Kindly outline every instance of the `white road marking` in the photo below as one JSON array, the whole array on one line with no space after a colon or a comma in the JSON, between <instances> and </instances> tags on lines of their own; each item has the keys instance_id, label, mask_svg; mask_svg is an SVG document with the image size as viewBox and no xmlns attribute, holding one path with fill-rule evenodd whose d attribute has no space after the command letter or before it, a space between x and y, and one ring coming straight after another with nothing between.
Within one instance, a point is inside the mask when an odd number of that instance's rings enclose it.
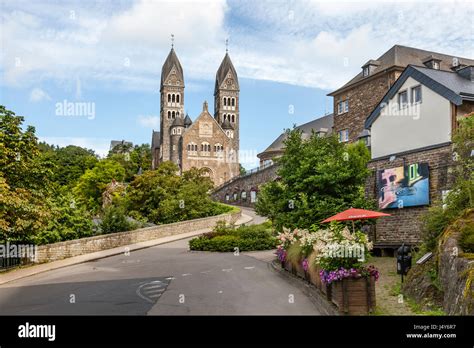
<instances>
[{"instance_id":1,"label":"white road marking","mask_svg":"<svg viewBox=\"0 0 474 348\"><path fill-rule=\"evenodd\" d=\"M256 267L252 266L250 267L249 265L249 267L244 267L244 269L250 270L248 269L253 269Z\"/></svg>"},{"instance_id":2,"label":"white road marking","mask_svg":"<svg viewBox=\"0 0 474 348\"><path fill-rule=\"evenodd\" d=\"M222 291L217 292L220 294L221 294L224 292Z\"/></svg>"},{"instance_id":3,"label":"white road marking","mask_svg":"<svg viewBox=\"0 0 474 348\"><path fill-rule=\"evenodd\" d=\"M227 272L233 271L232 270L232 268L228 269L222 269L222 271Z\"/></svg>"},{"instance_id":4,"label":"white road marking","mask_svg":"<svg viewBox=\"0 0 474 348\"><path fill-rule=\"evenodd\" d=\"M187 273L181 275L184 277L187 276L191 275L193 274Z\"/></svg>"},{"instance_id":5,"label":"white road marking","mask_svg":"<svg viewBox=\"0 0 474 348\"><path fill-rule=\"evenodd\" d=\"M169 277L165 279L169 280L173 280L177 278L174 277Z\"/></svg>"},{"instance_id":6,"label":"white road marking","mask_svg":"<svg viewBox=\"0 0 474 348\"><path fill-rule=\"evenodd\" d=\"M203 271L199 273L206 274L211 272L211 270L210 270L206 271Z\"/></svg>"}]
</instances>

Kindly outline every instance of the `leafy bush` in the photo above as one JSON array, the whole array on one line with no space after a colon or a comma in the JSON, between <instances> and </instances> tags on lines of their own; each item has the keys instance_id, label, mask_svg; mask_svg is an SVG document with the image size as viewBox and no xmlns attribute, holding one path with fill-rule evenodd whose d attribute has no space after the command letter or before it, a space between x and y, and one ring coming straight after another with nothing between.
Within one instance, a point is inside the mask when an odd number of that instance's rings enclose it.
<instances>
[{"instance_id":1,"label":"leafy bush","mask_svg":"<svg viewBox=\"0 0 474 348\"><path fill-rule=\"evenodd\" d=\"M138 224L133 222L129 221L125 213L125 209L123 207L111 205L106 208L105 209L102 221L100 225L101 231L103 234L128 231L138 228Z\"/></svg>"},{"instance_id":2,"label":"leafy bush","mask_svg":"<svg viewBox=\"0 0 474 348\"><path fill-rule=\"evenodd\" d=\"M270 219L277 229L281 231L283 226L291 228L309 228L313 225L319 227L322 220L352 206L368 209L374 209L374 202L365 198L364 188L366 179L370 173L366 166L370 156L365 144L359 143L346 145L339 142L335 136L321 138L314 134L308 139L303 139L299 130L288 131L285 143L285 153L278 159L279 165L278 174L280 180L263 185L256 206L257 213Z\"/></svg>"},{"instance_id":3,"label":"leafy bush","mask_svg":"<svg viewBox=\"0 0 474 348\"><path fill-rule=\"evenodd\" d=\"M459 244L463 251L463 252L468 253L474 253L474 221L469 222L471 223L466 224L462 227L460 231L461 233L459 241Z\"/></svg>"},{"instance_id":4,"label":"leafy bush","mask_svg":"<svg viewBox=\"0 0 474 348\"><path fill-rule=\"evenodd\" d=\"M428 250L434 251L440 235L448 226L465 213L469 209L474 208L474 158L471 154L472 148L474 141L474 114L471 115L461 120L453 138L453 145L457 160L456 164L453 168L453 175L456 179L454 185L447 196L445 202L437 202L422 219L424 238L424 244ZM469 236L464 239L468 240Z\"/></svg>"},{"instance_id":5,"label":"leafy bush","mask_svg":"<svg viewBox=\"0 0 474 348\"><path fill-rule=\"evenodd\" d=\"M222 223L218 223L213 231L193 239L189 242L190 250L227 252L234 251L236 247L240 251L265 250L274 249L276 246L276 239L272 236L270 231L264 226L260 225L242 226L236 229L232 227L225 227Z\"/></svg>"}]
</instances>

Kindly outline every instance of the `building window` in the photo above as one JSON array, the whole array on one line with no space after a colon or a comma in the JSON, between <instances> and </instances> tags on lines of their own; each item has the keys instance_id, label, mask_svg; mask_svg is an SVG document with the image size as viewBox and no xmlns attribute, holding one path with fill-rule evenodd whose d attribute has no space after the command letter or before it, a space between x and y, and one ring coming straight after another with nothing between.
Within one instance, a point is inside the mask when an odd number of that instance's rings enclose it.
<instances>
[{"instance_id":1,"label":"building window","mask_svg":"<svg viewBox=\"0 0 474 348\"><path fill-rule=\"evenodd\" d=\"M179 103L180 103L180 96L178 93L176 96L176 102Z\"/></svg>"},{"instance_id":2,"label":"building window","mask_svg":"<svg viewBox=\"0 0 474 348\"><path fill-rule=\"evenodd\" d=\"M365 67L363 67L363 76L365 77L369 75L369 67L367 66Z\"/></svg>"},{"instance_id":3,"label":"building window","mask_svg":"<svg viewBox=\"0 0 474 348\"><path fill-rule=\"evenodd\" d=\"M174 136L176 134L176 130L174 127L171 132Z\"/></svg>"},{"instance_id":4,"label":"building window","mask_svg":"<svg viewBox=\"0 0 474 348\"><path fill-rule=\"evenodd\" d=\"M173 111L172 114L172 119L175 119L176 115L175 111Z\"/></svg>"},{"instance_id":5,"label":"building window","mask_svg":"<svg viewBox=\"0 0 474 348\"><path fill-rule=\"evenodd\" d=\"M349 130L347 129L345 129L338 132L339 138L339 142L348 142L349 140Z\"/></svg>"},{"instance_id":6,"label":"building window","mask_svg":"<svg viewBox=\"0 0 474 348\"><path fill-rule=\"evenodd\" d=\"M234 124L235 120L235 115L232 115L232 121Z\"/></svg>"},{"instance_id":7,"label":"building window","mask_svg":"<svg viewBox=\"0 0 474 348\"><path fill-rule=\"evenodd\" d=\"M241 200L246 201L247 197L247 193L246 191L242 191L241 194Z\"/></svg>"},{"instance_id":8,"label":"building window","mask_svg":"<svg viewBox=\"0 0 474 348\"><path fill-rule=\"evenodd\" d=\"M216 156L217 156L219 152L223 152L223 145L222 145L219 143L218 143L214 145L214 151Z\"/></svg>"},{"instance_id":9,"label":"building window","mask_svg":"<svg viewBox=\"0 0 474 348\"><path fill-rule=\"evenodd\" d=\"M250 201L251 203L255 203L257 199L257 192L253 190L251 191L250 192Z\"/></svg>"},{"instance_id":10,"label":"building window","mask_svg":"<svg viewBox=\"0 0 474 348\"><path fill-rule=\"evenodd\" d=\"M408 105L408 94L406 90L405 91L399 92L398 95L398 99L399 109L406 108Z\"/></svg>"},{"instance_id":11,"label":"building window","mask_svg":"<svg viewBox=\"0 0 474 348\"><path fill-rule=\"evenodd\" d=\"M171 102L171 96L172 95L168 94L168 102Z\"/></svg>"},{"instance_id":12,"label":"building window","mask_svg":"<svg viewBox=\"0 0 474 348\"><path fill-rule=\"evenodd\" d=\"M225 196L225 200L228 201L229 201L230 197L229 194L226 194Z\"/></svg>"},{"instance_id":13,"label":"building window","mask_svg":"<svg viewBox=\"0 0 474 348\"><path fill-rule=\"evenodd\" d=\"M208 143L206 142L201 144L201 151L203 155L208 156L210 153L211 149L211 145Z\"/></svg>"},{"instance_id":14,"label":"building window","mask_svg":"<svg viewBox=\"0 0 474 348\"><path fill-rule=\"evenodd\" d=\"M437 61L433 61L432 65L433 69L439 70L440 66L439 68L439 62Z\"/></svg>"},{"instance_id":15,"label":"building window","mask_svg":"<svg viewBox=\"0 0 474 348\"><path fill-rule=\"evenodd\" d=\"M232 98L232 105L234 108L235 104L235 98Z\"/></svg>"},{"instance_id":16,"label":"building window","mask_svg":"<svg viewBox=\"0 0 474 348\"><path fill-rule=\"evenodd\" d=\"M422 102L422 96L421 85L420 85L413 87L411 90L411 100L413 104L420 103Z\"/></svg>"},{"instance_id":17,"label":"building window","mask_svg":"<svg viewBox=\"0 0 474 348\"><path fill-rule=\"evenodd\" d=\"M223 105L226 106L227 106L227 100L224 96L223 101Z\"/></svg>"},{"instance_id":18,"label":"building window","mask_svg":"<svg viewBox=\"0 0 474 348\"><path fill-rule=\"evenodd\" d=\"M178 128L177 130L177 134L181 134L181 128Z\"/></svg>"},{"instance_id":19,"label":"building window","mask_svg":"<svg viewBox=\"0 0 474 348\"><path fill-rule=\"evenodd\" d=\"M168 111L167 116L168 114L168 119L171 119L171 111Z\"/></svg>"},{"instance_id":20,"label":"building window","mask_svg":"<svg viewBox=\"0 0 474 348\"><path fill-rule=\"evenodd\" d=\"M348 99L341 101L339 101L338 106L338 114L340 114L345 113L349 111L349 106Z\"/></svg>"}]
</instances>

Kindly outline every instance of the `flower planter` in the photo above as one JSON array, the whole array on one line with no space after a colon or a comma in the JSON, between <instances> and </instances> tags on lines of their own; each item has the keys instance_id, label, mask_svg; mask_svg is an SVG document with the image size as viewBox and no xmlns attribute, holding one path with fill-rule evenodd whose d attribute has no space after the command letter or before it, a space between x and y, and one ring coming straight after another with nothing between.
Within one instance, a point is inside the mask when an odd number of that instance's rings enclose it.
<instances>
[{"instance_id":1,"label":"flower planter","mask_svg":"<svg viewBox=\"0 0 474 348\"><path fill-rule=\"evenodd\" d=\"M374 311L376 306L375 289L375 279L372 275L371 277L347 278L337 281L330 284L331 300L338 308L341 313L351 315L366 315Z\"/></svg>"},{"instance_id":2,"label":"flower planter","mask_svg":"<svg viewBox=\"0 0 474 348\"><path fill-rule=\"evenodd\" d=\"M305 272L303 267L301 263L302 260L299 260L297 263L292 265L293 273L297 276L303 278L305 278Z\"/></svg>"},{"instance_id":3,"label":"flower planter","mask_svg":"<svg viewBox=\"0 0 474 348\"><path fill-rule=\"evenodd\" d=\"M288 271L288 272L292 272L292 265L290 261L286 260L284 263L284 269Z\"/></svg>"}]
</instances>

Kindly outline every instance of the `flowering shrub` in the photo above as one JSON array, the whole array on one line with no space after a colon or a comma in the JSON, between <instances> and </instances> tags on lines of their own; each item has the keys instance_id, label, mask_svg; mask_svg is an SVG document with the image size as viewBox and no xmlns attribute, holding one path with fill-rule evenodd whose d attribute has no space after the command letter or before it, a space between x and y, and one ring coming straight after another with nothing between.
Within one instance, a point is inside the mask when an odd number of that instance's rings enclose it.
<instances>
[{"instance_id":1,"label":"flowering shrub","mask_svg":"<svg viewBox=\"0 0 474 348\"><path fill-rule=\"evenodd\" d=\"M361 267L357 269L355 268L346 269L342 267L337 270L330 271L324 270L320 270L320 277L323 283L327 284L347 278L359 278L363 277L374 276L374 279L377 281L379 277L379 273L377 269L372 265L368 267Z\"/></svg>"},{"instance_id":2,"label":"flowering shrub","mask_svg":"<svg viewBox=\"0 0 474 348\"><path fill-rule=\"evenodd\" d=\"M287 254L286 250L281 247L282 246L278 246L277 253L277 257L279 261L284 262L286 261Z\"/></svg>"},{"instance_id":3,"label":"flowering shrub","mask_svg":"<svg viewBox=\"0 0 474 348\"><path fill-rule=\"evenodd\" d=\"M307 258L304 258L302 262L302 266L305 272L307 272L309 267L309 262Z\"/></svg>"},{"instance_id":4,"label":"flowering shrub","mask_svg":"<svg viewBox=\"0 0 474 348\"><path fill-rule=\"evenodd\" d=\"M306 231L297 229L296 228L293 232L289 229L284 228L282 233L279 233L277 239L279 243L279 247L280 245L284 250L288 250L288 249L291 245L292 244L301 239L301 238Z\"/></svg>"},{"instance_id":5,"label":"flowering shrub","mask_svg":"<svg viewBox=\"0 0 474 348\"><path fill-rule=\"evenodd\" d=\"M373 266L365 267L361 265L368 259L370 250L374 247L365 234L359 231L352 233L347 227L341 228L336 225L332 225L328 229L312 232L297 229L293 230L285 229L278 236L278 244L277 256L280 261L300 262L305 272L307 272L310 266L309 260L321 269L320 276L322 281L328 284L335 281L350 277L355 278L372 276L377 280L379 276L378 270Z\"/></svg>"},{"instance_id":6,"label":"flowering shrub","mask_svg":"<svg viewBox=\"0 0 474 348\"><path fill-rule=\"evenodd\" d=\"M357 268L369 258L369 252L373 247L372 243L368 241L367 236L363 233L358 231L351 233L347 227L341 229L333 226L329 229L316 232L318 236L317 241L312 247L316 254L315 262L319 264L322 269L329 271L336 271L342 268L346 269Z\"/></svg>"}]
</instances>

